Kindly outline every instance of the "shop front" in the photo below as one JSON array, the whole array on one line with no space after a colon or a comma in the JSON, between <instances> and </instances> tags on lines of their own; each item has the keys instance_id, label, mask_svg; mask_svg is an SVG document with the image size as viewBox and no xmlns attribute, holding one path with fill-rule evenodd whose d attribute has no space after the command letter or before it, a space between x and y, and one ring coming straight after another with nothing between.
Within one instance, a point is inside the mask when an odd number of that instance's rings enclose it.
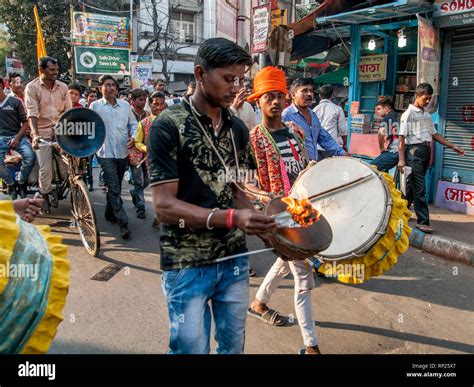
<instances>
[{"instance_id":1,"label":"shop front","mask_svg":"<svg viewBox=\"0 0 474 387\"><path fill-rule=\"evenodd\" d=\"M413 100L416 84L422 82L428 82L434 87L436 95L432 118L438 131L454 143L463 147L467 152L464 158L441 146L433 144L431 166L427 174L427 193L431 201L435 198L439 181L453 181L470 184L474 183L474 156L473 152L474 102L474 31L474 5L473 1L457 2L468 5L473 9L466 15L452 17L449 23L445 18L441 38L438 28L432 24L433 6L431 2L400 0L392 3L316 19L321 36L328 36L335 40L345 40L350 51L349 98L349 129L350 153L369 161L380 154L377 138L378 118L374 113L375 106L379 98L388 97L393 100L397 113L402 114ZM474 190L464 187L456 187L461 191L463 200L473 201ZM452 11L452 0L438 3L449 3Z\"/></svg>"},{"instance_id":2,"label":"shop front","mask_svg":"<svg viewBox=\"0 0 474 387\"><path fill-rule=\"evenodd\" d=\"M435 176L438 182L435 204L444 207L460 212L474 214L474 67L474 1L443 0L435 2L433 15L434 23L441 31L443 39L442 77L440 108L440 132L452 142L463 147L466 152L465 156L461 157L446 149L438 148L436 154L436 162Z\"/></svg>"}]
</instances>

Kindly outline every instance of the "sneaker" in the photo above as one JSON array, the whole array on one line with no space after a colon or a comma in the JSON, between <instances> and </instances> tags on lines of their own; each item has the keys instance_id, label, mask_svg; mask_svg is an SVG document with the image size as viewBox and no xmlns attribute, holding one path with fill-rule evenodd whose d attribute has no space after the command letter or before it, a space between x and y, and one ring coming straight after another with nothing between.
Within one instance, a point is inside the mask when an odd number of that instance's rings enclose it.
<instances>
[{"instance_id":1,"label":"sneaker","mask_svg":"<svg viewBox=\"0 0 474 387\"><path fill-rule=\"evenodd\" d=\"M91 192L95 191L94 190L93 186L91 185L89 185L88 191Z\"/></svg>"},{"instance_id":2,"label":"sneaker","mask_svg":"<svg viewBox=\"0 0 474 387\"><path fill-rule=\"evenodd\" d=\"M256 274L255 270L250 267L249 268L249 277L253 277L257 275Z\"/></svg>"},{"instance_id":3,"label":"sneaker","mask_svg":"<svg viewBox=\"0 0 474 387\"><path fill-rule=\"evenodd\" d=\"M137 211L137 218L140 219L145 219L146 217L145 211Z\"/></svg>"},{"instance_id":4,"label":"sneaker","mask_svg":"<svg viewBox=\"0 0 474 387\"><path fill-rule=\"evenodd\" d=\"M159 219L155 217L153 221L152 227L156 229L160 229L160 224L162 223L158 220Z\"/></svg>"},{"instance_id":5,"label":"sneaker","mask_svg":"<svg viewBox=\"0 0 474 387\"><path fill-rule=\"evenodd\" d=\"M131 232L127 225L124 225L120 227L120 229L121 235L123 239L129 239Z\"/></svg>"}]
</instances>

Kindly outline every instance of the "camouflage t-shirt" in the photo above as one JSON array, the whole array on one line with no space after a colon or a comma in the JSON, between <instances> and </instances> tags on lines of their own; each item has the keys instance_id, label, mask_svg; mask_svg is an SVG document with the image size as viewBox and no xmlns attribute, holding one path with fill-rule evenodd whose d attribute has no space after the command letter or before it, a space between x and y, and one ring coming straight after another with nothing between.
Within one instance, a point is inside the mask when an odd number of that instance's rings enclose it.
<instances>
[{"instance_id":1,"label":"camouflage t-shirt","mask_svg":"<svg viewBox=\"0 0 474 387\"><path fill-rule=\"evenodd\" d=\"M178 182L177 199L202 207L211 209L215 208L226 209L233 207L232 187L223 176L224 168L193 117L188 100L184 101L165 110L153 123L147 141L149 152L151 186L169 182ZM160 237L161 269L168 270L197 267L213 263L216 259L246 251L245 234L239 229L215 228L209 231L205 228L193 229L162 223ZM222 111L223 126L218 136L214 135L211 118L198 114L198 118L206 130L228 166L235 167L235 161L230 128L232 129L241 168L249 165L248 130L241 120L234 116L227 110Z\"/></svg>"}]
</instances>

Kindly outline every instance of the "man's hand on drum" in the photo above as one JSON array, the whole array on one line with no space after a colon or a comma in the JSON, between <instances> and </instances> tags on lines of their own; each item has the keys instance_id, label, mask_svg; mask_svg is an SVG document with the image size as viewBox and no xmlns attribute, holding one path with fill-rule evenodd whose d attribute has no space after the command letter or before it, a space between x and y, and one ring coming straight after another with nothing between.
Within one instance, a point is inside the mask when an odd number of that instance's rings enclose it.
<instances>
[{"instance_id":1,"label":"man's hand on drum","mask_svg":"<svg viewBox=\"0 0 474 387\"><path fill-rule=\"evenodd\" d=\"M127 142L127 148L129 148L129 149L133 147L135 143L135 141L134 137L129 137L128 141Z\"/></svg>"},{"instance_id":2,"label":"man's hand on drum","mask_svg":"<svg viewBox=\"0 0 474 387\"><path fill-rule=\"evenodd\" d=\"M44 199L34 198L36 199L21 199L13 201L13 206L15 211L20 217L24 221L29 223L33 221L41 209L44 203Z\"/></svg>"},{"instance_id":3,"label":"man's hand on drum","mask_svg":"<svg viewBox=\"0 0 474 387\"><path fill-rule=\"evenodd\" d=\"M244 209L242 210L237 210L235 213L235 217L236 225L246 233L249 234L261 234L269 232L275 228L275 223L274 219L270 216L263 215L255 211Z\"/></svg>"}]
</instances>

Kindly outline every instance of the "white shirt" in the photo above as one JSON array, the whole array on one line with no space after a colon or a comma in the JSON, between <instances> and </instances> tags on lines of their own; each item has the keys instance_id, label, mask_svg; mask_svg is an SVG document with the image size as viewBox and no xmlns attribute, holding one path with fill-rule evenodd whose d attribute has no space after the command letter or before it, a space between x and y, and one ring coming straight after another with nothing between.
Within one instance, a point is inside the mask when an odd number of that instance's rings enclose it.
<instances>
[{"instance_id":1,"label":"white shirt","mask_svg":"<svg viewBox=\"0 0 474 387\"><path fill-rule=\"evenodd\" d=\"M335 104L331 101L327 99L322 99L320 102L313 110L317 115L322 127L342 146L342 142L341 136L347 136L347 128L345 115L343 109L339 106Z\"/></svg>"},{"instance_id":2,"label":"white shirt","mask_svg":"<svg viewBox=\"0 0 474 387\"><path fill-rule=\"evenodd\" d=\"M242 105L238 111L234 107L230 107L233 114L242 120L249 130L253 129L256 125L256 113L250 103L244 101Z\"/></svg>"},{"instance_id":3,"label":"white shirt","mask_svg":"<svg viewBox=\"0 0 474 387\"><path fill-rule=\"evenodd\" d=\"M127 146L127 142L130 137L135 137L136 131L137 121L128 102L116 98L116 104L113 106L104 99L106 98L102 98L93 102L89 107L99 114L105 123L106 133L105 141L101 148L97 152L97 156L101 158L110 158L123 159L128 157L129 151Z\"/></svg>"},{"instance_id":4,"label":"white shirt","mask_svg":"<svg viewBox=\"0 0 474 387\"><path fill-rule=\"evenodd\" d=\"M419 144L425 142L432 142L432 137L436 132L433 121L430 114L424 110L418 108L411 104L410 104L407 110L401 115L399 135L404 136L406 145L410 145Z\"/></svg>"}]
</instances>

